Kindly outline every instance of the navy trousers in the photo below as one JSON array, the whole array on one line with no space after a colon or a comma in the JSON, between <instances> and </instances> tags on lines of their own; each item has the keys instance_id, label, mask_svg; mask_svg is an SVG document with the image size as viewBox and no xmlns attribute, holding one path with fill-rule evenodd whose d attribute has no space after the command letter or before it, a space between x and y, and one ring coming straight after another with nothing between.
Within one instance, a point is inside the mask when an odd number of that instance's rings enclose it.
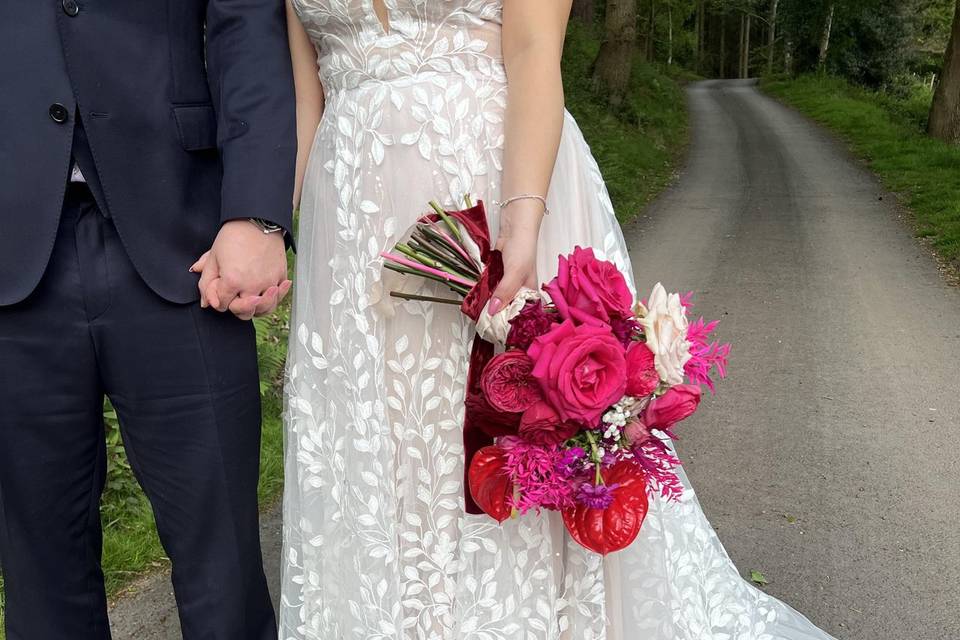
<instances>
[{"instance_id":1,"label":"navy trousers","mask_svg":"<svg viewBox=\"0 0 960 640\"><path fill-rule=\"evenodd\" d=\"M106 469L102 402L107 394L117 411L130 462L153 507L161 540L172 563L173 580L185 640L276 640L276 626L261 560L257 497L260 438L259 384L253 324L191 304L180 305L161 300L138 276L111 221L101 213L85 185L69 185L51 261L39 287L22 303L0 308L0 553L6 588L7 640L101 640L110 638L102 573L99 505Z\"/></svg>"}]
</instances>

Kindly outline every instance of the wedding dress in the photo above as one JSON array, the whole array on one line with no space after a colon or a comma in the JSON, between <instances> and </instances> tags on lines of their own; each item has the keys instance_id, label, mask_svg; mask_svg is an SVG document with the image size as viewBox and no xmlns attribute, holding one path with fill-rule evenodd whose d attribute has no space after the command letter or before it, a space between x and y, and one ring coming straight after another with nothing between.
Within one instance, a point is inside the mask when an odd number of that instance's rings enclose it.
<instances>
[{"instance_id":1,"label":"wedding dress","mask_svg":"<svg viewBox=\"0 0 960 640\"><path fill-rule=\"evenodd\" d=\"M390 249L435 198L448 208L460 208L465 193L490 204L500 196L504 109L508 96L500 45L502 0L387 0L389 24L378 19L372 0L294 0L295 7L317 49L327 105L313 144L303 195L288 380L284 557L280 640L821 640L830 638L795 611L742 581L688 487L678 504L655 499L637 542L605 559L580 547L567 536L556 514L528 515L499 525L489 517L464 515L462 423L466 368L474 328L454 306L392 299L388 291L405 283L385 277L379 252ZM539 269L542 280L555 274L557 255L588 245L630 274L630 261L601 176L573 118L567 113L541 237ZM426 293L442 296L442 288L417 284ZM495 234L498 210L487 206Z\"/></svg>"}]
</instances>

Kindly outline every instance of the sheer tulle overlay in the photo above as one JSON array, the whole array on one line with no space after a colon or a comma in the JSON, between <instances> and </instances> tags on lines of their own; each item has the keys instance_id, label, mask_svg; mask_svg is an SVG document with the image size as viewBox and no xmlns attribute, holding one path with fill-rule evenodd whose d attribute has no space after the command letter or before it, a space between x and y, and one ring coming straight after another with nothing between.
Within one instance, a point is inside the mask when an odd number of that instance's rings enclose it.
<instances>
[{"instance_id":1,"label":"sheer tulle overlay","mask_svg":"<svg viewBox=\"0 0 960 640\"><path fill-rule=\"evenodd\" d=\"M294 0L295 7L317 47L327 102L313 147L302 200L297 283L288 374L286 478L281 640L706 640L819 640L830 638L796 612L742 581L689 489L678 504L655 500L638 540L627 550L602 559L573 543L554 514L528 515L500 526L486 516L466 516L463 507L463 450L460 427L472 327L453 305L397 301L388 292L401 288L443 296L443 288L409 282L382 271L381 250L389 249L435 198L450 208L461 206L466 193L490 203L499 197L506 81L500 54L500 0L387 0L389 25L379 21L372 0ZM547 279L556 272L556 257L577 245L590 246L630 274L629 258L599 171L573 119L567 114L541 240L539 274ZM496 231L497 207L488 207Z\"/></svg>"}]
</instances>

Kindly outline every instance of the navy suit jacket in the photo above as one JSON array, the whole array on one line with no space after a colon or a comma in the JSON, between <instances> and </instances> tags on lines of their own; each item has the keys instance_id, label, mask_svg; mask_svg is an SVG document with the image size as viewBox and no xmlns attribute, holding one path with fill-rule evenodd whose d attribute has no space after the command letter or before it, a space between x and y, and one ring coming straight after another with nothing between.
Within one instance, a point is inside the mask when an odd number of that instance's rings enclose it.
<instances>
[{"instance_id":1,"label":"navy suit jacket","mask_svg":"<svg viewBox=\"0 0 960 640\"><path fill-rule=\"evenodd\" d=\"M146 283L163 298L180 304L197 300L197 277L187 269L211 244L224 220L258 216L290 229L296 148L295 103L282 0L1 0L0 5L0 306L17 303L30 295L43 275L55 238L74 146L74 128L81 125L96 176L88 176L106 214L112 218L131 260Z\"/></svg>"}]
</instances>

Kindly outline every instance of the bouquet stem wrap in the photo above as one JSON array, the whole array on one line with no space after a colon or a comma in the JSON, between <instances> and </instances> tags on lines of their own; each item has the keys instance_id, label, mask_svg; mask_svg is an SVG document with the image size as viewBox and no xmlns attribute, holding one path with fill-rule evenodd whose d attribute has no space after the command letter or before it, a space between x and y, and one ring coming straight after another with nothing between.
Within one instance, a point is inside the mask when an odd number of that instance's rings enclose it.
<instances>
[{"instance_id":1,"label":"bouquet stem wrap","mask_svg":"<svg viewBox=\"0 0 960 640\"><path fill-rule=\"evenodd\" d=\"M495 346L477 335L474 341L468 368L466 395L467 399L464 418L463 433L465 460L464 494L467 513L477 515L485 513L472 498L467 477L472 461L478 451L494 443L494 437L500 433L486 424L481 406L482 390L480 385L481 375L486 365L494 357ZM482 263L486 265L476 286L472 288L462 302L461 311L476 322L503 276L502 258L499 251L491 250L491 236L484 206L482 201L472 207L458 211L444 212L448 216L455 219L478 246ZM432 214L426 217L436 222L440 221L440 214Z\"/></svg>"}]
</instances>

